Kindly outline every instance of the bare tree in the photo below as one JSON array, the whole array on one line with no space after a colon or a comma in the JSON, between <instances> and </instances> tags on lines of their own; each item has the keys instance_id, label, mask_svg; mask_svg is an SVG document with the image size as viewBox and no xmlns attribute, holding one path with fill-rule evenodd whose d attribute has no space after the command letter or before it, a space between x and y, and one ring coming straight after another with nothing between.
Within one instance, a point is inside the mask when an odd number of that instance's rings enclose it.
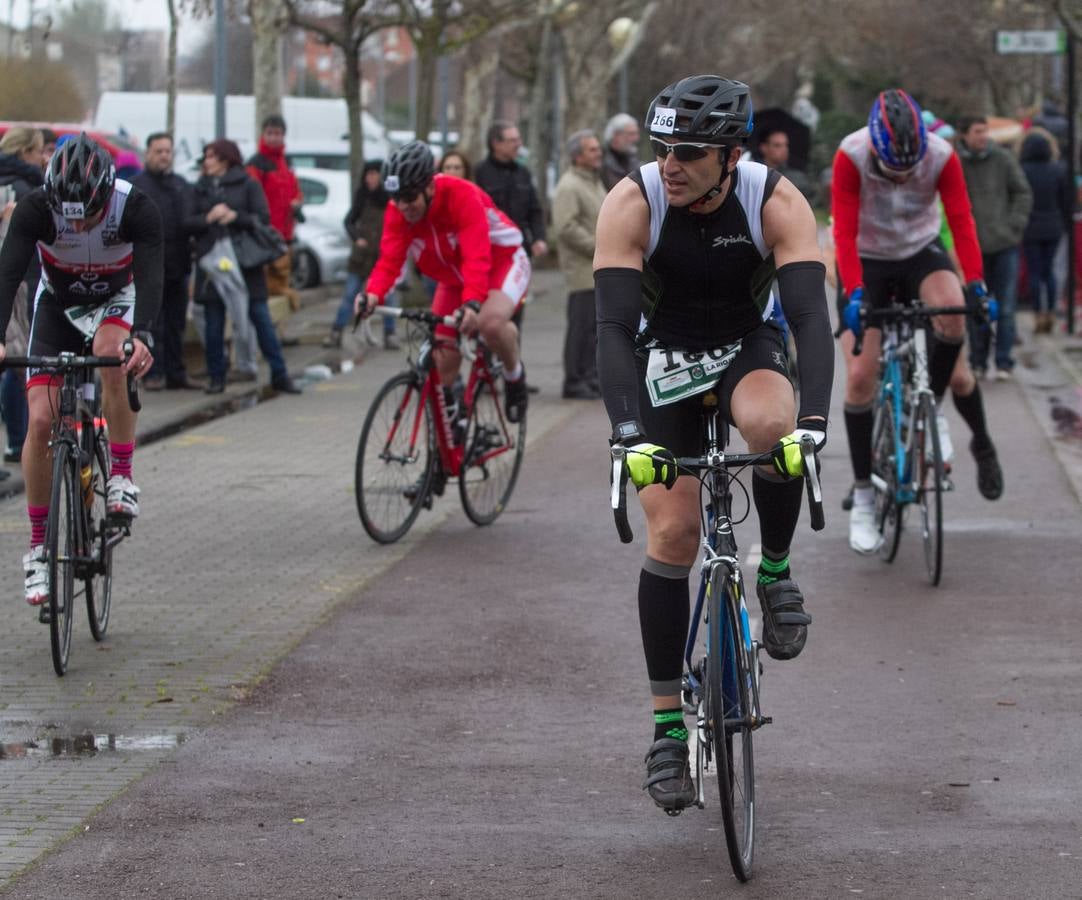
<instances>
[{"instance_id":1,"label":"bare tree","mask_svg":"<svg viewBox=\"0 0 1082 900\"><path fill-rule=\"evenodd\" d=\"M434 126L433 99L438 59L468 44L475 44L495 27L521 11L523 5L515 0L395 0L401 23L410 35L418 61L415 134L425 140Z\"/></svg>"},{"instance_id":2,"label":"bare tree","mask_svg":"<svg viewBox=\"0 0 1082 900\"><path fill-rule=\"evenodd\" d=\"M354 182L359 178L363 163L363 129L361 117L361 48L367 38L382 29L397 24L396 13L381 0L335 0L329 3L316 0L284 0L291 23L312 32L339 49L343 56L344 89L349 121L351 178ZM320 14L320 10L329 10L327 15Z\"/></svg>"},{"instance_id":3,"label":"bare tree","mask_svg":"<svg viewBox=\"0 0 1082 900\"><path fill-rule=\"evenodd\" d=\"M179 18L176 0L166 0L167 9L169 18L169 29L167 49L166 84L167 107L166 112L166 131L172 135L175 131L177 87L177 62Z\"/></svg>"},{"instance_id":4,"label":"bare tree","mask_svg":"<svg viewBox=\"0 0 1082 900\"><path fill-rule=\"evenodd\" d=\"M249 5L253 40L253 87L255 102L255 119L257 128L271 114L281 114L282 102L281 39L289 24L289 16L284 0L252 0Z\"/></svg>"}]
</instances>

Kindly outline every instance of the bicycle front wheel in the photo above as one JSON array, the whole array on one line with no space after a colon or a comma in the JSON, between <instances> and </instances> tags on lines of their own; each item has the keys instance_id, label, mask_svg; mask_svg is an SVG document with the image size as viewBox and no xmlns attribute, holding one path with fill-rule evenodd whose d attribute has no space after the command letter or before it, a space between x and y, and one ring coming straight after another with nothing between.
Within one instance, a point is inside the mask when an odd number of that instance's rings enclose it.
<instances>
[{"instance_id":1,"label":"bicycle front wheel","mask_svg":"<svg viewBox=\"0 0 1082 900\"><path fill-rule=\"evenodd\" d=\"M477 525L489 525L500 515L510 498L522 464L526 435L525 415L518 423L509 423L503 411L503 380L487 376L478 380L463 440L464 454L459 480L460 497L467 517Z\"/></svg>"},{"instance_id":2,"label":"bicycle front wheel","mask_svg":"<svg viewBox=\"0 0 1082 900\"><path fill-rule=\"evenodd\" d=\"M49 578L49 593L48 602L52 659L57 676L65 675L69 659L74 608L75 559L78 544L76 516L81 514L75 505L80 502L76 484L76 465L70 445L58 442L54 446L53 480L47 532L47 546Z\"/></svg>"},{"instance_id":3,"label":"bicycle front wheel","mask_svg":"<svg viewBox=\"0 0 1082 900\"><path fill-rule=\"evenodd\" d=\"M927 573L932 585L938 585L941 579L943 542L942 523L943 467L942 454L933 401L931 396L923 396L919 405L917 429L913 446L911 465L918 495L925 558Z\"/></svg>"},{"instance_id":4,"label":"bicycle front wheel","mask_svg":"<svg viewBox=\"0 0 1082 900\"><path fill-rule=\"evenodd\" d=\"M876 405L872 436L872 472L880 478L884 487L876 486L876 522L883 539L879 552L884 561L891 562L895 559L899 547L902 527L903 506L898 502L897 449L899 437L893 403L893 397L888 394Z\"/></svg>"},{"instance_id":5,"label":"bicycle front wheel","mask_svg":"<svg viewBox=\"0 0 1082 900\"><path fill-rule=\"evenodd\" d=\"M706 719L710 732L727 848L733 872L742 883L750 878L754 853L754 805L755 795L752 715L754 711L752 665L757 664L750 646L750 635L745 635L738 614L739 600L733 593L737 589L729 575L718 566L711 575L708 585L707 623L709 638L706 679Z\"/></svg>"},{"instance_id":6,"label":"bicycle front wheel","mask_svg":"<svg viewBox=\"0 0 1082 900\"><path fill-rule=\"evenodd\" d=\"M84 501L88 506L89 529L87 543L89 561L84 576L90 631L96 641L102 641L108 628L111 605L112 575L112 548L109 544L110 533L106 505L106 485L110 469L108 445L104 437L94 443L94 459L90 486L84 489Z\"/></svg>"},{"instance_id":7,"label":"bicycle front wheel","mask_svg":"<svg viewBox=\"0 0 1082 900\"><path fill-rule=\"evenodd\" d=\"M365 531L379 543L391 543L402 537L414 522L428 494L431 479L433 438L431 414L424 402L417 375L405 372L390 379L378 392L366 416L360 436L355 467L355 488L358 510Z\"/></svg>"}]
</instances>

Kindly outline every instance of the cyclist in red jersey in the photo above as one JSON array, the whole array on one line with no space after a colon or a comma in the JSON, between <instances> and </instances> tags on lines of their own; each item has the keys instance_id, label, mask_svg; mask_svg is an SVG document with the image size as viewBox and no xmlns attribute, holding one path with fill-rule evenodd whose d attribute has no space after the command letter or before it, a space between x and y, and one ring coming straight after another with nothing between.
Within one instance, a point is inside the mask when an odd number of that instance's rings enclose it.
<instances>
[{"instance_id":1,"label":"cyclist in red jersey","mask_svg":"<svg viewBox=\"0 0 1082 900\"><path fill-rule=\"evenodd\" d=\"M917 297L928 306L945 307L975 301L986 296L980 249L960 161L950 143L927 132L919 106L905 91L894 89L882 92L873 103L867 126L843 138L833 163L832 208L837 263L848 303L840 313L850 331L860 330L860 305L880 306L888 302L891 284L901 284L907 299ZM945 463L953 455L946 420L939 406L948 384L952 385L955 405L973 433L970 449L977 463L979 492L990 501L1003 492L1003 476L987 426L980 388L960 353L965 327L961 317L944 316L933 319L935 338L929 348L929 380L937 405L937 425ZM870 481L873 410L881 331L874 327L865 334L863 354L853 356L853 334L843 335L847 374L845 401L845 418L855 482L849 534L850 548L863 554L875 553L883 540L875 524L873 488ZM942 201L966 282L964 289L939 238L940 215L937 197Z\"/></svg>"},{"instance_id":2,"label":"cyclist in red jersey","mask_svg":"<svg viewBox=\"0 0 1082 900\"><path fill-rule=\"evenodd\" d=\"M518 346L518 329L510 319L525 298L531 275L530 261L522 245L522 233L481 188L464 180L435 173L435 161L426 143L412 140L394 152L383 166L382 177L391 200L386 209L379 257L366 286L355 302L356 311L372 312L399 279L407 258L412 258L420 271L438 282L431 310L439 315L461 314L461 328L467 335L479 332L486 344L502 361L506 386L506 414L511 421L518 422L525 413L527 402L526 384ZM445 349L436 354L442 383L449 387L459 370L460 358L456 351Z\"/></svg>"}]
</instances>

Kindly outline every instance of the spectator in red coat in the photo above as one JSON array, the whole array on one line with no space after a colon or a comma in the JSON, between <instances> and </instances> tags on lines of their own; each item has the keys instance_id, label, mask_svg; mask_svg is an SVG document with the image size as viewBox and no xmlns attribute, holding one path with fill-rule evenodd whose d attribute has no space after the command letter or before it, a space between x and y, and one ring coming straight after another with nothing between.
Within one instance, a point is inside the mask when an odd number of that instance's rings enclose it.
<instances>
[{"instance_id":1,"label":"spectator in red coat","mask_svg":"<svg viewBox=\"0 0 1082 900\"><path fill-rule=\"evenodd\" d=\"M303 201L303 195L296 177L285 158L286 122L280 115L272 114L263 120L258 152L248 162L246 167L249 175L262 186L270 212L270 222L290 247L294 239L295 222ZM268 294L286 294L293 310L299 309L299 295L290 285L291 256L288 252L265 267Z\"/></svg>"}]
</instances>

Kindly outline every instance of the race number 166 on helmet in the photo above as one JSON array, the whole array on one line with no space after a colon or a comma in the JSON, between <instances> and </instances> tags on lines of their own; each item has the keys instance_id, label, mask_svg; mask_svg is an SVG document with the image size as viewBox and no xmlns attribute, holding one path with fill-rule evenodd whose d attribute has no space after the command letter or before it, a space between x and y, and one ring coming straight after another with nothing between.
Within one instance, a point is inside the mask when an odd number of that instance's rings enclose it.
<instances>
[{"instance_id":1,"label":"race number 166 on helmet","mask_svg":"<svg viewBox=\"0 0 1082 900\"><path fill-rule=\"evenodd\" d=\"M50 208L65 219L78 220L89 219L106 209L112 196L116 177L115 165L109 152L82 132L78 137L67 141L52 155L46 175L45 191Z\"/></svg>"}]
</instances>

